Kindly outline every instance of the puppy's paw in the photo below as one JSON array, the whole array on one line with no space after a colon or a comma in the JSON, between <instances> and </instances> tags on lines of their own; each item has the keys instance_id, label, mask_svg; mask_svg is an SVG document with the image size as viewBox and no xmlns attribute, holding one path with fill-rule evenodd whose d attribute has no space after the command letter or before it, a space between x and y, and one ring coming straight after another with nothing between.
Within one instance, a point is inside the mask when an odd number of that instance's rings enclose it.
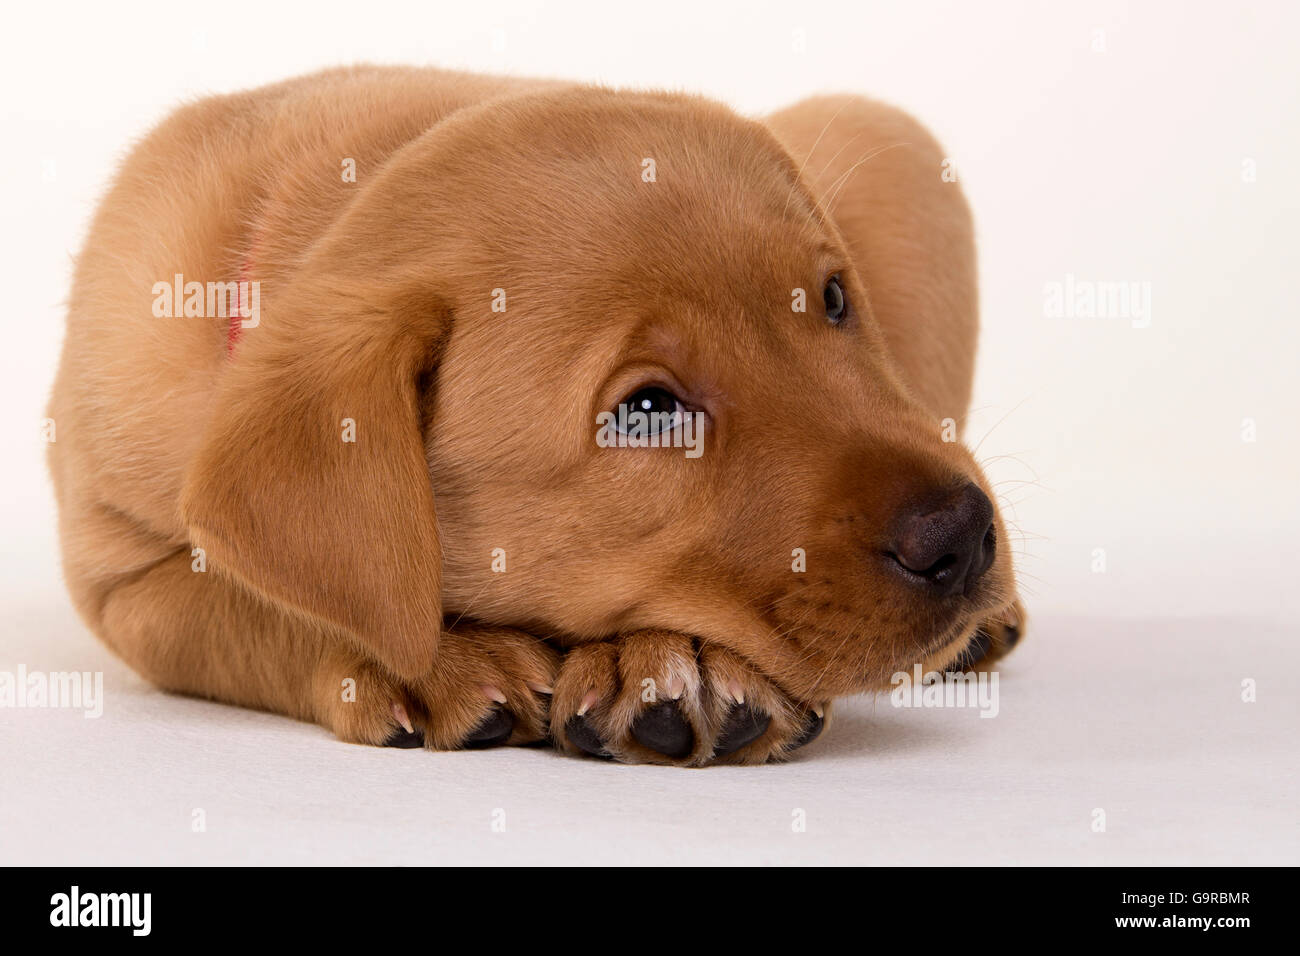
<instances>
[{"instance_id":1,"label":"puppy's paw","mask_svg":"<svg viewBox=\"0 0 1300 956\"><path fill-rule=\"evenodd\" d=\"M987 667L1008 654L1017 646L1025 631L1026 616L1022 603L1017 600L1010 608L983 622L972 638L970 643L948 670L954 672L960 672Z\"/></svg>"},{"instance_id":2,"label":"puppy's paw","mask_svg":"<svg viewBox=\"0 0 1300 956\"><path fill-rule=\"evenodd\" d=\"M667 631L639 631L598 643L581 645L567 652L556 683L550 718L551 734L562 750L629 762L700 766L711 763L755 764L780 757L818 737L828 717L827 705L801 706L732 652L708 644L698 650L690 637Z\"/></svg>"},{"instance_id":3,"label":"puppy's paw","mask_svg":"<svg viewBox=\"0 0 1300 956\"><path fill-rule=\"evenodd\" d=\"M358 654L340 649L329 654L318 669L315 682L316 719L346 741L405 748L456 749L535 743L546 739L549 698L560 660L558 653L534 637L514 629L471 625L442 633L434 669L415 681L398 681Z\"/></svg>"}]
</instances>

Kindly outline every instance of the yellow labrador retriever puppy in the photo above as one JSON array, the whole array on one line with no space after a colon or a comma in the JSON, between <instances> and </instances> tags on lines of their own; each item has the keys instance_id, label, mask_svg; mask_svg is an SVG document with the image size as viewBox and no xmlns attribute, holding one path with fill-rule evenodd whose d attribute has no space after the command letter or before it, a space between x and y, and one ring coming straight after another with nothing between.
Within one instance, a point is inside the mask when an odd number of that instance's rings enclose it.
<instances>
[{"instance_id":1,"label":"yellow labrador retriever puppy","mask_svg":"<svg viewBox=\"0 0 1300 956\"><path fill-rule=\"evenodd\" d=\"M918 124L898 111L855 96L816 98L755 121L702 98L401 68L351 68L184 106L133 150L99 209L78 264L51 412L59 431L51 452L68 586L87 624L134 669L163 688L317 721L346 741L437 748L554 741L565 750L659 764L757 763L784 755L821 731L830 698L885 686L897 670L971 664L1006 652L1020 633L1011 559L987 483L969 452L944 431L966 414L978 328L972 226L958 186L942 178L942 151Z\"/></svg>"}]
</instances>

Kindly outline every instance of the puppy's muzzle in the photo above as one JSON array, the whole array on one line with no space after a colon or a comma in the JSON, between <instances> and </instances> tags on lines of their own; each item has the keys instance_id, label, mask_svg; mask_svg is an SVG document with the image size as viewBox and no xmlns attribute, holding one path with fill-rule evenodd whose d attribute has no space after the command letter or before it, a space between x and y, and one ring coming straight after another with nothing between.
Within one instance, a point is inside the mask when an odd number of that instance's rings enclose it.
<instances>
[{"instance_id":1,"label":"puppy's muzzle","mask_svg":"<svg viewBox=\"0 0 1300 956\"><path fill-rule=\"evenodd\" d=\"M994 508L985 493L972 483L967 483L954 494L906 509L897 521L892 546L886 555L903 577L915 587L937 598L971 593L980 579L993 563L996 552L996 534L993 523Z\"/></svg>"}]
</instances>

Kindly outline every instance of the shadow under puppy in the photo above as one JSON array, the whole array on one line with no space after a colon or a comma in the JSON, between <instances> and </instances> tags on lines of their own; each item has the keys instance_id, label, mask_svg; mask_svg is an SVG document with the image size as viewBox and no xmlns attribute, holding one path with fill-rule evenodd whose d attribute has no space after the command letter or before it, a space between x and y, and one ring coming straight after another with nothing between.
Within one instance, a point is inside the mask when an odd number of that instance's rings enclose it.
<instances>
[{"instance_id":1,"label":"shadow under puppy","mask_svg":"<svg viewBox=\"0 0 1300 956\"><path fill-rule=\"evenodd\" d=\"M99 209L75 272L64 351L49 411L59 430L50 451L68 586L89 627L134 668L160 687L317 721L348 741L447 748L554 740L563 748L652 763L765 762L816 736L832 697L885 686L894 672L997 656L1013 644L1021 618L1003 525L973 456L943 431L967 414L978 325L970 214L933 138L902 112L853 96L815 98L756 121L696 97L402 68L334 70L181 108L133 150Z\"/></svg>"}]
</instances>

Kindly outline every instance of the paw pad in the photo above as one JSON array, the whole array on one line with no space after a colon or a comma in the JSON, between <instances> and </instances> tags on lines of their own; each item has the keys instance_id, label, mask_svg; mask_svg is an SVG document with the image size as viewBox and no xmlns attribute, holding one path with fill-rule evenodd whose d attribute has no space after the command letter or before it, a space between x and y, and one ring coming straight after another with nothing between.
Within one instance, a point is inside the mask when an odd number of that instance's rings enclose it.
<instances>
[{"instance_id":1,"label":"paw pad","mask_svg":"<svg viewBox=\"0 0 1300 956\"><path fill-rule=\"evenodd\" d=\"M514 714L498 703L488 713L477 727L464 738L463 745L466 749L485 749L505 743L511 736L515 723Z\"/></svg>"},{"instance_id":2,"label":"paw pad","mask_svg":"<svg viewBox=\"0 0 1300 956\"><path fill-rule=\"evenodd\" d=\"M424 746L424 737L421 733L398 728L384 741L384 746L402 749L416 749Z\"/></svg>"},{"instance_id":3,"label":"paw pad","mask_svg":"<svg viewBox=\"0 0 1300 956\"><path fill-rule=\"evenodd\" d=\"M638 743L671 759L681 759L690 755L695 745L695 733L676 700L660 701L637 717L631 728L631 734Z\"/></svg>"},{"instance_id":4,"label":"paw pad","mask_svg":"<svg viewBox=\"0 0 1300 956\"><path fill-rule=\"evenodd\" d=\"M825 727L825 719L823 715L814 712L810 714L807 722L802 733L792 744L791 749L798 749L811 743L819 737Z\"/></svg>"},{"instance_id":5,"label":"paw pad","mask_svg":"<svg viewBox=\"0 0 1300 956\"><path fill-rule=\"evenodd\" d=\"M565 735L570 743L585 753L603 759L612 759L612 755L606 750L600 737L584 716L578 715L571 718L565 726Z\"/></svg>"},{"instance_id":6,"label":"paw pad","mask_svg":"<svg viewBox=\"0 0 1300 956\"><path fill-rule=\"evenodd\" d=\"M715 746L715 756L726 756L739 750L761 737L768 729L771 723L770 715L756 711L748 705L739 705L731 710L722 728Z\"/></svg>"}]
</instances>

